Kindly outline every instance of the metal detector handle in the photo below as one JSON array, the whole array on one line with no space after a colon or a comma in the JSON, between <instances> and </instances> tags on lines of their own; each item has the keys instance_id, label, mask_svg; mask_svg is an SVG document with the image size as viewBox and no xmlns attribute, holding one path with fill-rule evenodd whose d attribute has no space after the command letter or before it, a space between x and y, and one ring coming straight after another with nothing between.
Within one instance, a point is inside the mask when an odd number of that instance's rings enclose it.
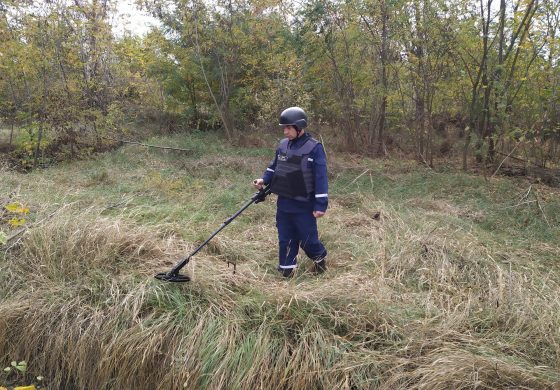
<instances>
[{"instance_id":1,"label":"metal detector handle","mask_svg":"<svg viewBox=\"0 0 560 390\"><path fill-rule=\"evenodd\" d=\"M242 213L246 209L253 203L259 203L265 200L270 193L270 184L262 188L256 193L254 194L252 198L243 205L243 207L234 214L225 220L219 228L209 237L191 253L174 267L171 271L167 274L171 276L177 275L182 268L187 265L191 258L193 256L197 253L215 236L224 228Z\"/></svg>"},{"instance_id":2,"label":"metal detector handle","mask_svg":"<svg viewBox=\"0 0 560 390\"><path fill-rule=\"evenodd\" d=\"M264 186L256 193L255 194L252 199L253 199L255 204L262 202L266 199L266 198L271 192L270 188L270 184Z\"/></svg>"}]
</instances>

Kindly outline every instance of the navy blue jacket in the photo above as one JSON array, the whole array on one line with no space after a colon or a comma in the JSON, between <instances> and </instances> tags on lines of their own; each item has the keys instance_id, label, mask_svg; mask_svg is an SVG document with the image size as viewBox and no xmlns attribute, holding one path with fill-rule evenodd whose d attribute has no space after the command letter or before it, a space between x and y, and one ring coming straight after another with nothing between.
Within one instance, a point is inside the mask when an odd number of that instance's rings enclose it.
<instances>
[{"instance_id":1,"label":"navy blue jacket","mask_svg":"<svg viewBox=\"0 0 560 390\"><path fill-rule=\"evenodd\" d=\"M293 213L319 211L325 212L328 206L328 184L326 155L323 147L320 143L315 146L308 158L313 159L312 166L314 177L314 190L309 201L301 201L285 197L278 196L277 206L279 210L286 212ZM277 147L275 156L264 173L263 178L265 184L271 183L277 163L277 159L280 151ZM293 140L288 142L288 149L300 148L311 135L305 132L302 136Z\"/></svg>"}]
</instances>

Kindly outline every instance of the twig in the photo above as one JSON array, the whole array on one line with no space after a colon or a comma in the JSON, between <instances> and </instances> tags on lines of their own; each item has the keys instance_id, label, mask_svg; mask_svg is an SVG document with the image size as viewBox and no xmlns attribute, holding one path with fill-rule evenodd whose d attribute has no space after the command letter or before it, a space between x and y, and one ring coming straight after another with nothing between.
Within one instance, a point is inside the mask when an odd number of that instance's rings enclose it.
<instances>
[{"instance_id":1,"label":"twig","mask_svg":"<svg viewBox=\"0 0 560 390\"><path fill-rule=\"evenodd\" d=\"M550 229L551 226L541 205L538 199L538 195L537 190L535 190L534 194L536 202L544 218L544 219Z\"/></svg>"},{"instance_id":2,"label":"twig","mask_svg":"<svg viewBox=\"0 0 560 390\"><path fill-rule=\"evenodd\" d=\"M532 162L528 160L523 159L515 156L506 155L506 154L499 151L495 151L495 153L508 157L512 159L526 163L527 163L536 167L541 168L539 165Z\"/></svg>"},{"instance_id":3,"label":"twig","mask_svg":"<svg viewBox=\"0 0 560 390\"><path fill-rule=\"evenodd\" d=\"M432 168L427 162L424 157L420 152L419 155L422 159L422 160L427 167L431 170L433 170Z\"/></svg>"},{"instance_id":4,"label":"twig","mask_svg":"<svg viewBox=\"0 0 560 390\"><path fill-rule=\"evenodd\" d=\"M500 169L503 164L507 158L511 156L516 149L519 144L520 143L517 143L510 153L503 159L499 165L496 170L491 176L492 179L497 173Z\"/></svg>"},{"instance_id":5,"label":"twig","mask_svg":"<svg viewBox=\"0 0 560 390\"><path fill-rule=\"evenodd\" d=\"M361 177L369 171L369 168L364 171L364 172L359 175L350 183L345 187L342 189L345 189L349 187L353 184Z\"/></svg>"},{"instance_id":6,"label":"twig","mask_svg":"<svg viewBox=\"0 0 560 390\"><path fill-rule=\"evenodd\" d=\"M7 249L6 247L5 252L9 251L12 248L18 243L21 239L20 235L27 231L31 228L39 225L49 219L57 213L75 202L66 204L54 211L50 214L44 218L27 226L22 228L11 235L7 238L6 243ZM18 237L19 237L14 243L9 246L7 246L9 242L13 240Z\"/></svg>"},{"instance_id":7,"label":"twig","mask_svg":"<svg viewBox=\"0 0 560 390\"><path fill-rule=\"evenodd\" d=\"M15 238L25 231L28 228L22 228L20 229L9 236L8 236L6 240L6 244L8 243Z\"/></svg>"},{"instance_id":8,"label":"twig","mask_svg":"<svg viewBox=\"0 0 560 390\"><path fill-rule=\"evenodd\" d=\"M153 145L132 141L120 140L109 137L103 136L101 137L104 138L119 142L138 145L146 147L162 149L171 150L181 151L188 152L192 152L192 150L180 148L165 146Z\"/></svg>"},{"instance_id":9,"label":"twig","mask_svg":"<svg viewBox=\"0 0 560 390\"><path fill-rule=\"evenodd\" d=\"M513 208L526 204L534 203L537 201L533 200L529 200L525 202L521 202L515 205L511 206L504 207L499 210L503 210Z\"/></svg>"},{"instance_id":10,"label":"twig","mask_svg":"<svg viewBox=\"0 0 560 390\"><path fill-rule=\"evenodd\" d=\"M549 228L552 227L539 201L538 197L538 193L536 189L533 191L535 200L529 200L528 198L532 190L532 186L531 184L529 188L527 191L522 197L519 202L519 203L513 206L509 206L502 209L514 208L525 204L536 203L539 209L543 216L543 217Z\"/></svg>"},{"instance_id":11,"label":"twig","mask_svg":"<svg viewBox=\"0 0 560 390\"><path fill-rule=\"evenodd\" d=\"M105 211L116 208L124 204L129 205L127 204L131 202L134 197L135 196L131 196L131 197L123 199L123 200L117 203L113 204L111 204L103 209L100 213L102 213Z\"/></svg>"},{"instance_id":12,"label":"twig","mask_svg":"<svg viewBox=\"0 0 560 390\"><path fill-rule=\"evenodd\" d=\"M521 202L526 199L527 199L532 189L532 185L530 185L527 191L524 196L520 199L520 203Z\"/></svg>"},{"instance_id":13,"label":"twig","mask_svg":"<svg viewBox=\"0 0 560 390\"><path fill-rule=\"evenodd\" d=\"M323 150L324 148L325 155L328 161L328 156L324 141L322 135L319 135L319 136L321 140L321 144L323 145Z\"/></svg>"},{"instance_id":14,"label":"twig","mask_svg":"<svg viewBox=\"0 0 560 390\"><path fill-rule=\"evenodd\" d=\"M517 204L512 206L508 206L500 209L506 209L518 207L518 206L536 202L533 200L528 200L528 197L531 192L532 188L532 185L530 185L526 193L522 196Z\"/></svg>"}]
</instances>

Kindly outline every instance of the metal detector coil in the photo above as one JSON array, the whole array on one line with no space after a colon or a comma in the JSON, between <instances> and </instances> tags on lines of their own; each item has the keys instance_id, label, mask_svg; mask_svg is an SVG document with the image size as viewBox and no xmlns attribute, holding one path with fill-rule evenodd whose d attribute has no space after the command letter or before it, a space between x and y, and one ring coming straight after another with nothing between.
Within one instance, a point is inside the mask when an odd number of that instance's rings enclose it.
<instances>
[{"instance_id":1,"label":"metal detector coil","mask_svg":"<svg viewBox=\"0 0 560 390\"><path fill-rule=\"evenodd\" d=\"M154 276L156 279L169 282L187 282L191 280L189 276L178 273L183 267L187 265L191 258L193 256L197 253L215 236L224 228L236 218L253 203L259 203L265 200L267 196L271 193L269 184L262 188L251 197L243 206L243 207L234 214L225 220L219 228L210 235L207 239L185 258L178 262L173 269L166 273L159 273ZM235 270L235 263L234 265L234 272Z\"/></svg>"}]
</instances>

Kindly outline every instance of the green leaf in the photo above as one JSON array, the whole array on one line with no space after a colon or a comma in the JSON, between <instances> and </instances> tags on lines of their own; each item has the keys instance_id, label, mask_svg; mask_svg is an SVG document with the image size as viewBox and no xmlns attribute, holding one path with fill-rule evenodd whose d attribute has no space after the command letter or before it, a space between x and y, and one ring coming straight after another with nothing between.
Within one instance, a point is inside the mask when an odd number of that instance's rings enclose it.
<instances>
[{"instance_id":1,"label":"green leaf","mask_svg":"<svg viewBox=\"0 0 560 390\"><path fill-rule=\"evenodd\" d=\"M17 365L14 367L19 371L23 373L25 373L27 368L27 364L26 361L22 361Z\"/></svg>"},{"instance_id":2,"label":"green leaf","mask_svg":"<svg viewBox=\"0 0 560 390\"><path fill-rule=\"evenodd\" d=\"M7 239L8 237L6 233L2 231L0 231L0 245L5 245L7 243Z\"/></svg>"},{"instance_id":3,"label":"green leaf","mask_svg":"<svg viewBox=\"0 0 560 390\"><path fill-rule=\"evenodd\" d=\"M4 367L4 372L11 372L11 367L6 367L5 369Z\"/></svg>"}]
</instances>

